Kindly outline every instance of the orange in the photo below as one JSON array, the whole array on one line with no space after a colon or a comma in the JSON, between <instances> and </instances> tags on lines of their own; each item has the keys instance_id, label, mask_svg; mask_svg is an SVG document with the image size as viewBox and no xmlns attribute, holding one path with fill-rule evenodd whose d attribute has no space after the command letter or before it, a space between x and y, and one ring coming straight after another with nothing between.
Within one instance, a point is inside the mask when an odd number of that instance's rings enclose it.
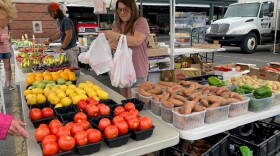
<instances>
[{"instance_id":1,"label":"orange","mask_svg":"<svg viewBox=\"0 0 280 156\"><path fill-rule=\"evenodd\" d=\"M59 73L63 72L63 70L58 70L60 71L56 71Z\"/></svg>"},{"instance_id":2,"label":"orange","mask_svg":"<svg viewBox=\"0 0 280 156\"><path fill-rule=\"evenodd\" d=\"M53 80L52 76L50 75L44 75L44 80L51 80L49 81Z\"/></svg>"},{"instance_id":3,"label":"orange","mask_svg":"<svg viewBox=\"0 0 280 156\"><path fill-rule=\"evenodd\" d=\"M75 81L76 79L76 75L74 74L69 74L69 80L71 81Z\"/></svg>"},{"instance_id":4,"label":"orange","mask_svg":"<svg viewBox=\"0 0 280 156\"><path fill-rule=\"evenodd\" d=\"M41 81L45 80L44 79L43 75L39 75L41 74L37 75L36 74L35 80Z\"/></svg>"},{"instance_id":5,"label":"orange","mask_svg":"<svg viewBox=\"0 0 280 156\"><path fill-rule=\"evenodd\" d=\"M65 71L63 72L67 73L71 72L71 70L67 68L63 70Z\"/></svg>"},{"instance_id":6,"label":"orange","mask_svg":"<svg viewBox=\"0 0 280 156\"><path fill-rule=\"evenodd\" d=\"M35 74L33 73L27 73L27 77L28 77L30 76L35 77Z\"/></svg>"},{"instance_id":7,"label":"orange","mask_svg":"<svg viewBox=\"0 0 280 156\"><path fill-rule=\"evenodd\" d=\"M61 72L60 75L60 77L64 79L66 81L70 80L69 79L69 77L67 73L63 72Z\"/></svg>"},{"instance_id":8,"label":"orange","mask_svg":"<svg viewBox=\"0 0 280 156\"><path fill-rule=\"evenodd\" d=\"M48 75L50 75L50 72L46 71L44 73L43 71L43 76Z\"/></svg>"},{"instance_id":9,"label":"orange","mask_svg":"<svg viewBox=\"0 0 280 156\"><path fill-rule=\"evenodd\" d=\"M53 81L57 81L60 77L59 74L52 74L52 77Z\"/></svg>"},{"instance_id":10,"label":"orange","mask_svg":"<svg viewBox=\"0 0 280 156\"><path fill-rule=\"evenodd\" d=\"M35 81L35 80L34 76L28 76L26 80L26 82L28 85L32 85Z\"/></svg>"},{"instance_id":11,"label":"orange","mask_svg":"<svg viewBox=\"0 0 280 156\"><path fill-rule=\"evenodd\" d=\"M37 76L42 76L43 78L43 74L39 72L36 72L35 74L35 78Z\"/></svg>"}]
</instances>

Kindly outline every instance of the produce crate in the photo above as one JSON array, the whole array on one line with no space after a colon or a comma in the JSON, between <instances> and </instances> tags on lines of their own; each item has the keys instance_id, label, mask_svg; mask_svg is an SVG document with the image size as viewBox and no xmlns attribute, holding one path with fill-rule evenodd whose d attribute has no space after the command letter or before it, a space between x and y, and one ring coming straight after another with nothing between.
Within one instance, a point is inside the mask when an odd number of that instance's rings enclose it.
<instances>
[{"instance_id":1,"label":"produce crate","mask_svg":"<svg viewBox=\"0 0 280 156\"><path fill-rule=\"evenodd\" d=\"M136 88L132 88L131 90L132 98L134 98L138 99L139 97L139 91L138 90L140 89Z\"/></svg>"},{"instance_id":2,"label":"produce crate","mask_svg":"<svg viewBox=\"0 0 280 156\"><path fill-rule=\"evenodd\" d=\"M250 123L246 125L238 127L229 131L231 135L230 140L230 155L233 156L238 156L242 155L240 151L240 146L246 146L252 151L254 156L272 156L276 154L280 148L280 127L267 123L259 121L251 123Z\"/></svg>"},{"instance_id":3,"label":"produce crate","mask_svg":"<svg viewBox=\"0 0 280 156\"><path fill-rule=\"evenodd\" d=\"M174 108L165 108L164 106L160 105L161 111L161 119L166 122L169 123L173 123L173 116L172 109Z\"/></svg>"},{"instance_id":4,"label":"produce crate","mask_svg":"<svg viewBox=\"0 0 280 156\"><path fill-rule=\"evenodd\" d=\"M151 98L153 97L149 97L145 96L139 94L139 100L143 102L144 104L143 108L145 109L143 110L150 110L151 108Z\"/></svg>"},{"instance_id":5,"label":"produce crate","mask_svg":"<svg viewBox=\"0 0 280 156\"><path fill-rule=\"evenodd\" d=\"M244 97L245 99L244 101L236 102L237 103L232 103L230 106L229 113L229 117L234 117L242 115L247 113L248 111L248 106L250 99L249 97Z\"/></svg>"},{"instance_id":6,"label":"produce crate","mask_svg":"<svg viewBox=\"0 0 280 156\"><path fill-rule=\"evenodd\" d=\"M271 97L260 99L253 98L255 97L252 95L248 96L250 97L249 106L249 111L255 112L259 112L263 111L268 110L272 107L272 100L273 100L275 96L274 95Z\"/></svg>"},{"instance_id":7,"label":"produce crate","mask_svg":"<svg viewBox=\"0 0 280 156\"><path fill-rule=\"evenodd\" d=\"M272 100L272 105L280 105L280 93L278 93L274 94L275 98L273 99Z\"/></svg>"},{"instance_id":8,"label":"produce crate","mask_svg":"<svg viewBox=\"0 0 280 156\"><path fill-rule=\"evenodd\" d=\"M186 78L185 81L192 81L197 82L201 84L208 84L207 81L208 78L212 76L219 78L221 80L223 80L223 76L221 75L205 75L201 76L195 77Z\"/></svg>"},{"instance_id":9,"label":"produce crate","mask_svg":"<svg viewBox=\"0 0 280 156\"><path fill-rule=\"evenodd\" d=\"M160 109L161 102L160 101L156 101L152 99L151 100L151 109L152 113L154 113L156 115L160 116L161 114L161 107Z\"/></svg>"}]
</instances>

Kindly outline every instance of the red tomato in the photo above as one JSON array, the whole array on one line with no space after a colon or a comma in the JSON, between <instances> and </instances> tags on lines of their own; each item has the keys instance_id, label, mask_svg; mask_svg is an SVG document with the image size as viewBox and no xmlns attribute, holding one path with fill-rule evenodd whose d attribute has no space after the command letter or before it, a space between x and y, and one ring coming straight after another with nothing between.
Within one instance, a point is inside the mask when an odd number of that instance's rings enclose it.
<instances>
[{"instance_id":1,"label":"red tomato","mask_svg":"<svg viewBox=\"0 0 280 156\"><path fill-rule=\"evenodd\" d=\"M42 146L44 146L48 143L53 142L57 142L58 138L54 135L50 134L52 135L48 135L45 137L44 138L42 141Z\"/></svg>"},{"instance_id":2,"label":"red tomato","mask_svg":"<svg viewBox=\"0 0 280 156\"><path fill-rule=\"evenodd\" d=\"M105 137L108 139L112 139L117 137L118 135L118 128L117 127L113 125L110 125L106 127L104 133Z\"/></svg>"},{"instance_id":3,"label":"red tomato","mask_svg":"<svg viewBox=\"0 0 280 156\"><path fill-rule=\"evenodd\" d=\"M140 117L139 120L139 130L145 130L151 128L153 124L152 125L152 120L150 118L146 117Z\"/></svg>"},{"instance_id":4,"label":"red tomato","mask_svg":"<svg viewBox=\"0 0 280 156\"><path fill-rule=\"evenodd\" d=\"M124 115L124 120L127 122L129 122L131 119L136 118L134 114L130 113L128 113L125 117Z\"/></svg>"},{"instance_id":5,"label":"red tomato","mask_svg":"<svg viewBox=\"0 0 280 156\"><path fill-rule=\"evenodd\" d=\"M112 121L112 124L115 124L117 121L124 120L122 116L115 116Z\"/></svg>"},{"instance_id":6,"label":"red tomato","mask_svg":"<svg viewBox=\"0 0 280 156\"><path fill-rule=\"evenodd\" d=\"M74 123L77 123L81 121L82 120L87 120L87 118L86 114L82 112L78 112L74 117Z\"/></svg>"},{"instance_id":7,"label":"red tomato","mask_svg":"<svg viewBox=\"0 0 280 156\"><path fill-rule=\"evenodd\" d=\"M41 142L44 138L45 137L51 133L49 129L45 127L40 127L42 128L37 128L35 132L35 135L36 141Z\"/></svg>"},{"instance_id":8,"label":"red tomato","mask_svg":"<svg viewBox=\"0 0 280 156\"><path fill-rule=\"evenodd\" d=\"M45 108L43 108L42 111L42 117L45 118L50 118L54 116L54 112L51 108L47 107Z\"/></svg>"},{"instance_id":9,"label":"red tomato","mask_svg":"<svg viewBox=\"0 0 280 156\"><path fill-rule=\"evenodd\" d=\"M52 134L56 134L59 128L62 127L62 123L57 119L52 120L49 124L49 129L50 129Z\"/></svg>"},{"instance_id":10,"label":"red tomato","mask_svg":"<svg viewBox=\"0 0 280 156\"><path fill-rule=\"evenodd\" d=\"M135 109L135 107L134 103L130 102L129 102L125 104L124 107L126 111L130 111L131 109Z\"/></svg>"},{"instance_id":11,"label":"red tomato","mask_svg":"<svg viewBox=\"0 0 280 156\"><path fill-rule=\"evenodd\" d=\"M78 123L77 123L75 124L74 124L71 130L72 131L70 131L72 136L75 136L76 133L80 131L83 131L84 129L82 124Z\"/></svg>"},{"instance_id":12,"label":"red tomato","mask_svg":"<svg viewBox=\"0 0 280 156\"><path fill-rule=\"evenodd\" d=\"M127 122L129 123L128 124L130 129L135 131L138 130L139 124L139 120L137 118L133 118Z\"/></svg>"},{"instance_id":13,"label":"red tomato","mask_svg":"<svg viewBox=\"0 0 280 156\"><path fill-rule=\"evenodd\" d=\"M102 140L102 135L100 131L96 129L89 129L85 132L87 132L88 143L94 143L98 142Z\"/></svg>"},{"instance_id":14,"label":"red tomato","mask_svg":"<svg viewBox=\"0 0 280 156\"><path fill-rule=\"evenodd\" d=\"M38 120L42 118L42 111L38 108L32 108L29 112L29 117L31 121Z\"/></svg>"},{"instance_id":15,"label":"red tomato","mask_svg":"<svg viewBox=\"0 0 280 156\"><path fill-rule=\"evenodd\" d=\"M85 131L86 130L90 128L90 123L88 121L84 120L83 120L79 123L81 123Z\"/></svg>"},{"instance_id":16,"label":"red tomato","mask_svg":"<svg viewBox=\"0 0 280 156\"><path fill-rule=\"evenodd\" d=\"M88 105L87 101L83 99L79 100L77 105L80 111L85 111L86 109L87 104Z\"/></svg>"},{"instance_id":17,"label":"red tomato","mask_svg":"<svg viewBox=\"0 0 280 156\"><path fill-rule=\"evenodd\" d=\"M58 144L59 148L63 151L68 151L72 150L75 146L75 139L71 136L63 135L65 136L61 136L58 140Z\"/></svg>"},{"instance_id":18,"label":"red tomato","mask_svg":"<svg viewBox=\"0 0 280 156\"><path fill-rule=\"evenodd\" d=\"M139 111L136 109L132 109L128 112L134 115L135 117L139 117Z\"/></svg>"},{"instance_id":19,"label":"red tomato","mask_svg":"<svg viewBox=\"0 0 280 156\"><path fill-rule=\"evenodd\" d=\"M70 137L71 134L69 129L67 128L69 127L62 126L64 127L60 127L55 135L58 137L56 138L59 138L64 135L69 135Z\"/></svg>"},{"instance_id":20,"label":"red tomato","mask_svg":"<svg viewBox=\"0 0 280 156\"><path fill-rule=\"evenodd\" d=\"M50 142L44 145L42 151L44 155L48 155L48 156L52 155L56 155L59 151L59 147L57 142L53 141L51 142Z\"/></svg>"},{"instance_id":21,"label":"red tomato","mask_svg":"<svg viewBox=\"0 0 280 156\"><path fill-rule=\"evenodd\" d=\"M92 117L97 117L99 114L99 108L94 104L88 104L86 107L86 111L89 116Z\"/></svg>"},{"instance_id":22,"label":"red tomato","mask_svg":"<svg viewBox=\"0 0 280 156\"><path fill-rule=\"evenodd\" d=\"M117 106L114 111L114 116L117 116L124 112L125 112L125 111L124 107L120 106Z\"/></svg>"},{"instance_id":23,"label":"red tomato","mask_svg":"<svg viewBox=\"0 0 280 156\"><path fill-rule=\"evenodd\" d=\"M74 124L73 122L69 122L64 126L66 127L70 130L71 130Z\"/></svg>"},{"instance_id":24,"label":"red tomato","mask_svg":"<svg viewBox=\"0 0 280 156\"><path fill-rule=\"evenodd\" d=\"M103 118L99 121L98 126L99 130L104 131L107 126L111 125L111 121L107 118Z\"/></svg>"},{"instance_id":25,"label":"red tomato","mask_svg":"<svg viewBox=\"0 0 280 156\"><path fill-rule=\"evenodd\" d=\"M76 133L74 137L75 138L75 142L77 146L82 146L87 144L88 142L87 135L86 131L80 131Z\"/></svg>"},{"instance_id":26,"label":"red tomato","mask_svg":"<svg viewBox=\"0 0 280 156\"><path fill-rule=\"evenodd\" d=\"M38 128L43 127L49 128L50 127L46 124L40 124Z\"/></svg>"},{"instance_id":27,"label":"red tomato","mask_svg":"<svg viewBox=\"0 0 280 156\"><path fill-rule=\"evenodd\" d=\"M110 114L110 109L107 105L103 104L99 104L98 109L99 107L99 114L102 116L106 116Z\"/></svg>"},{"instance_id":28,"label":"red tomato","mask_svg":"<svg viewBox=\"0 0 280 156\"><path fill-rule=\"evenodd\" d=\"M97 105L99 102L92 97L89 97L87 100L87 101L89 104L93 104Z\"/></svg>"},{"instance_id":29,"label":"red tomato","mask_svg":"<svg viewBox=\"0 0 280 156\"><path fill-rule=\"evenodd\" d=\"M119 135L123 135L127 134L129 129L128 124L123 120L119 120L121 121L117 121L114 125L118 128Z\"/></svg>"}]
</instances>

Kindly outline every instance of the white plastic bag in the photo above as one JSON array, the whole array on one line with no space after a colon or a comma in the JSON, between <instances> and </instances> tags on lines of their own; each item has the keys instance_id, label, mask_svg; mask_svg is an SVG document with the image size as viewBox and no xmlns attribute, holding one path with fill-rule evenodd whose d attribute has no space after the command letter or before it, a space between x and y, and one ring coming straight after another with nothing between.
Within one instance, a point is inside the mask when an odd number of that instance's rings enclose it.
<instances>
[{"instance_id":1,"label":"white plastic bag","mask_svg":"<svg viewBox=\"0 0 280 156\"><path fill-rule=\"evenodd\" d=\"M125 35L121 35L116 51L114 55L112 66L110 70L110 78L112 86L123 88L129 87L133 85L136 81L136 75L134 67L132 60L132 51L129 47L128 49L126 37Z\"/></svg>"},{"instance_id":2,"label":"white plastic bag","mask_svg":"<svg viewBox=\"0 0 280 156\"><path fill-rule=\"evenodd\" d=\"M109 71L112 63L112 55L110 46L104 34L102 33L100 33L96 39L92 42L88 51L80 54L78 58L82 63L89 64L93 70L94 70L97 75L105 73Z\"/></svg>"}]
</instances>

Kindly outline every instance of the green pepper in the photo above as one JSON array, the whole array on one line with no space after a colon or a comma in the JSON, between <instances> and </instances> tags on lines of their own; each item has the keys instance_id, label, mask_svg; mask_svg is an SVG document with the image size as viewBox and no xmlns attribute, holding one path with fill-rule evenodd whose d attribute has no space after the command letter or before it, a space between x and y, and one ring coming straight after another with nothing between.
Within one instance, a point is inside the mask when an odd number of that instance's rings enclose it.
<instances>
[{"instance_id":1,"label":"green pepper","mask_svg":"<svg viewBox=\"0 0 280 156\"><path fill-rule=\"evenodd\" d=\"M247 84L242 86L239 88L243 89L245 94L248 94L253 92L253 87L251 85Z\"/></svg>"},{"instance_id":2,"label":"green pepper","mask_svg":"<svg viewBox=\"0 0 280 156\"><path fill-rule=\"evenodd\" d=\"M236 88L232 91L235 92L241 95L245 94L244 89L240 88Z\"/></svg>"},{"instance_id":3,"label":"green pepper","mask_svg":"<svg viewBox=\"0 0 280 156\"><path fill-rule=\"evenodd\" d=\"M253 94L256 99L260 99L270 97L272 96L272 91L270 87L266 86L262 86L262 87L256 89Z\"/></svg>"},{"instance_id":4,"label":"green pepper","mask_svg":"<svg viewBox=\"0 0 280 156\"><path fill-rule=\"evenodd\" d=\"M207 81L210 86L220 86L218 87L223 86L227 85L226 84L225 82L217 78L217 77L212 76L208 78Z\"/></svg>"}]
</instances>

